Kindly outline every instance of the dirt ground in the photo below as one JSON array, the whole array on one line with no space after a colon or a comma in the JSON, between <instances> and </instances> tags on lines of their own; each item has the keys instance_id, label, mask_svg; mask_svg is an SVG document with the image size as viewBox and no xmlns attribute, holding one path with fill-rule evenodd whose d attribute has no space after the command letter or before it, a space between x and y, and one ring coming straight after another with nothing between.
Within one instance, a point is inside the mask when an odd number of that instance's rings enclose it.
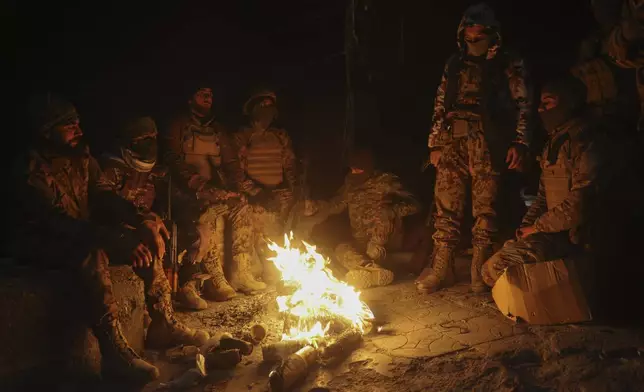
<instances>
[{"instance_id":1,"label":"dirt ground","mask_svg":"<svg viewBox=\"0 0 644 392\"><path fill-rule=\"evenodd\" d=\"M362 296L374 313L381 330L365 336L363 345L340 364L332 368L315 367L293 391L334 391L353 392L394 391L400 392L431 391L644 391L644 330L616 328L591 323L545 327L516 324L498 312L489 294L472 295L466 283L467 260L460 260L458 268L462 284L429 296L417 293L411 280L405 279L390 286L365 290ZM208 310L197 313L181 313L179 317L190 326L206 328L212 331L228 331L241 338L251 325L260 323L267 327L269 334L265 342L278 342L282 327L275 301L275 292L253 296L243 296L226 303L212 303ZM262 363L261 348L257 346L233 371L211 371L199 385L187 390L191 392L230 391L268 391L268 374L271 367ZM146 387L145 392L157 390L160 382L166 382L180 376L190 366L169 364L157 353L147 352L146 356L162 369L162 380Z\"/></svg>"}]
</instances>

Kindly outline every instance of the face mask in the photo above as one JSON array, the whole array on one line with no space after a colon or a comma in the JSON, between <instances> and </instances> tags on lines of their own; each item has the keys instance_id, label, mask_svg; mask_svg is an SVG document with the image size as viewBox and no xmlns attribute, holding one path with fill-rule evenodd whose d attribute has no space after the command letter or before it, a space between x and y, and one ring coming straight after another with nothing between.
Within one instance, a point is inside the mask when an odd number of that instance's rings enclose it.
<instances>
[{"instance_id":1,"label":"face mask","mask_svg":"<svg viewBox=\"0 0 644 392\"><path fill-rule=\"evenodd\" d=\"M549 134L553 134L556 130L556 129L562 125L571 118L571 114L570 109L562 105L558 105L558 106L540 113L540 116L543 124L548 133Z\"/></svg>"},{"instance_id":2,"label":"face mask","mask_svg":"<svg viewBox=\"0 0 644 392\"><path fill-rule=\"evenodd\" d=\"M276 116L276 109L273 107L269 107L265 108L260 108L255 110L253 114L253 120L263 125L263 126L268 127L274 120Z\"/></svg>"},{"instance_id":3,"label":"face mask","mask_svg":"<svg viewBox=\"0 0 644 392\"><path fill-rule=\"evenodd\" d=\"M466 41L467 49L468 54L475 57L483 55L487 53L489 46L489 39L482 39L475 42L470 42Z\"/></svg>"},{"instance_id":4,"label":"face mask","mask_svg":"<svg viewBox=\"0 0 644 392\"><path fill-rule=\"evenodd\" d=\"M122 148L121 151L123 159L130 167L140 172L149 172L155 166L157 155L157 144L155 139L146 139L133 144L130 149Z\"/></svg>"}]
</instances>

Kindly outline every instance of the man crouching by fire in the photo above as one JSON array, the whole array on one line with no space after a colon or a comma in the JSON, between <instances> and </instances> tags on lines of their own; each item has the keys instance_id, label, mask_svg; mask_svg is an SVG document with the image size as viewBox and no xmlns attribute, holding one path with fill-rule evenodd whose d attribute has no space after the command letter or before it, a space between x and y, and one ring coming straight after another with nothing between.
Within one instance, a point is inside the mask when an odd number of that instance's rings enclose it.
<instances>
[{"instance_id":1,"label":"man crouching by fire","mask_svg":"<svg viewBox=\"0 0 644 392\"><path fill-rule=\"evenodd\" d=\"M376 170L372 149L362 147L354 150L350 155L349 164L351 171L347 176L343 185L331 200L314 202L314 209L319 214L338 214L348 209L353 242L341 244L335 250L336 259L348 271L345 277L346 282L359 289L388 285L393 281L395 273L381 266L385 259L387 250L396 250L402 246L403 234L403 217L419 213L420 205L410 192L406 191L396 175Z\"/></svg>"},{"instance_id":2,"label":"man crouching by fire","mask_svg":"<svg viewBox=\"0 0 644 392\"><path fill-rule=\"evenodd\" d=\"M23 171L18 190L22 201L17 225L16 258L41 268L64 269L74 278L78 295L73 298L98 341L102 358L104 374L138 383L147 383L159 377L159 370L139 356L131 347L122 333L108 265L130 264L144 283L146 306L151 318L146 339L147 348L165 348L177 345L203 345L209 338L208 332L189 328L176 319L171 298L171 288L161 262L165 253L164 237L168 238L168 231L159 217L155 213L137 211L134 205L116 194L82 140L83 135L75 107L64 99L46 94L34 98L31 109L36 139Z\"/></svg>"}]
</instances>

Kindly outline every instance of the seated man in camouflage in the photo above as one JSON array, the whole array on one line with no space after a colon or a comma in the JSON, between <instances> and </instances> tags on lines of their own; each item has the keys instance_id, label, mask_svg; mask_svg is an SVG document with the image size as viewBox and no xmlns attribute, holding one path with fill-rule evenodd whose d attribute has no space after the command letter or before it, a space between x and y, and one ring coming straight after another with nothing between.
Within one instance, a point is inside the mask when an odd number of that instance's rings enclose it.
<instances>
[{"instance_id":1,"label":"seated man in camouflage","mask_svg":"<svg viewBox=\"0 0 644 392\"><path fill-rule=\"evenodd\" d=\"M82 142L82 133L75 107L65 100L47 95L34 98L31 106L37 140L29 154L18 189L22 200L16 245L16 256L21 260L40 267L67 270L77 283L80 309L97 338L103 359L103 370L111 375L139 382L149 382L159 377L159 370L142 359L130 346L122 334L108 267L109 263L131 265L144 282L146 303L151 319L145 344L152 349L182 344L201 345L209 338L208 332L190 329L175 318L171 297L171 289L161 263L166 249L162 236L168 237L168 232L159 217L152 213L139 213L134 206L117 195L106 180L97 163Z\"/></svg>"},{"instance_id":2,"label":"seated man in camouflage","mask_svg":"<svg viewBox=\"0 0 644 392\"><path fill-rule=\"evenodd\" d=\"M157 128L153 119L149 117L141 117L129 121L121 130L117 147L114 152L108 152L101 157L100 163L106 178L121 197L134 204L141 213L148 213L152 211L163 214L167 209L167 198L157 196L164 196L164 190L168 189L169 176L165 168L157 164ZM199 266L187 262L181 264L179 271L178 293L176 298L182 307L194 310L200 310L208 308L208 304L200 295L197 281L193 278ZM179 235L185 239L185 233L191 228L183 226ZM165 202L161 205L161 200Z\"/></svg>"},{"instance_id":3,"label":"seated man in camouflage","mask_svg":"<svg viewBox=\"0 0 644 392\"><path fill-rule=\"evenodd\" d=\"M339 263L348 270L345 281L355 287L360 288L388 285L394 280L394 273L378 265L384 261L387 250L394 250L402 244L403 234L403 218L419 212L420 206L411 194L405 190L396 175L375 170L373 153L370 149L363 148L353 151L349 161L351 172L346 177L344 185L329 202L315 202L319 214L339 214L347 208L354 242L339 245L336 249L336 257Z\"/></svg>"},{"instance_id":4,"label":"seated man in camouflage","mask_svg":"<svg viewBox=\"0 0 644 392\"><path fill-rule=\"evenodd\" d=\"M485 283L491 288L507 268L513 265L543 262L573 255L579 252L591 217L593 200L596 192L599 162L598 147L594 141L593 131L579 113L584 106L585 98L585 87L576 79L570 76L563 80L549 84L542 89L539 111L544 125L549 135L549 140L540 158L542 172L536 201L530 206L517 233L517 239L506 242L501 250L484 263L482 270L482 276Z\"/></svg>"},{"instance_id":5,"label":"seated man in camouflage","mask_svg":"<svg viewBox=\"0 0 644 392\"><path fill-rule=\"evenodd\" d=\"M181 193L184 202L177 204L176 211L197 227L198 239L189 250L183 261L194 266L199 265L211 277L203 283L202 294L206 299L214 301L227 301L236 296L238 291L248 294L265 289L267 284L256 280L251 271L252 239L253 230L250 207L241 192L246 189L243 174L232 141L225 127L216 120L213 105L213 90L206 85L201 84L190 92L186 107L171 123L165 137L165 159L172 176L173 183ZM224 263L226 247L224 232L225 225L230 228L232 240L229 249L231 254L230 280L224 275Z\"/></svg>"}]
</instances>

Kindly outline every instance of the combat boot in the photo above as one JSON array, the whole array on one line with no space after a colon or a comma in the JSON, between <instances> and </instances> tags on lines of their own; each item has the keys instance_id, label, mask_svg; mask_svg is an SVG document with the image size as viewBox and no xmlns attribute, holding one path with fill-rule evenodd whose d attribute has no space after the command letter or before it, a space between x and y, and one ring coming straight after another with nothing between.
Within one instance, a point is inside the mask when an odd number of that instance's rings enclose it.
<instances>
[{"instance_id":1,"label":"combat boot","mask_svg":"<svg viewBox=\"0 0 644 392\"><path fill-rule=\"evenodd\" d=\"M350 244L346 243L337 246L334 253L337 260L339 264L349 271L353 270L362 266L369 264L370 260L363 254L359 252Z\"/></svg>"},{"instance_id":2,"label":"combat boot","mask_svg":"<svg viewBox=\"0 0 644 392\"><path fill-rule=\"evenodd\" d=\"M471 267L471 288L472 292L477 293L482 293L489 290L488 286L484 283L482 275L482 267L485 262L492 256L492 249L489 247L474 247L473 252Z\"/></svg>"},{"instance_id":3,"label":"combat boot","mask_svg":"<svg viewBox=\"0 0 644 392\"><path fill-rule=\"evenodd\" d=\"M146 347L153 349L160 349L180 345L187 345L202 346L209 338L209 333L203 330L192 329L180 322L175 318L174 311L172 307L171 297L169 293L164 293L155 298L148 298L148 309L152 320L148 329L146 339Z\"/></svg>"},{"instance_id":4,"label":"combat boot","mask_svg":"<svg viewBox=\"0 0 644 392\"><path fill-rule=\"evenodd\" d=\"M206 271L211 277L203 282L202 294L205 299L212 301L222 302L227 301L237 296L235 289L228 282L225 277L222 264L220 260L213 260L205 261L204 259L204 264ZM219 258L223 261L223 256Z\"/></svg>"},{"instance_id":5,"label":"combat boot","mask_svg":"<svg viewBox=\"0 0 644 392\"><path fill-rule=\"evenodd\" d=\"M233 263L231 271L231 278L230 282L233 289L247 294L254 292L263 290L267 287L265 283L257 281L251 273L251 256L245 253L240 253L233 256Z\"/></svg>"},{"instance_id":6,"label":"combat boot","mask_svg":"<svg viewBox=\"0 0 644 392\"><path fill-rule=\"evenodd\" d=\"M433 262L431 268L426 268L421 275L415 282L418 290L427 293L432 293L440 289L452 286L455 282L454 273L454 249L447 247L435 247Z\"/></svg>"},{"instance_id":7,"label":"combat boot","mask_svg":"<svg viewBox=\"0 0 644 392\"><path fill-rule=\"evenodd\" d=\"M179 303L183 308L193 310L203 310L208 308L208 303L204 299L200 297L198 288L197 287L197 283L195 280L191 280L186 283L178 290L176 298Z\"/></svg>"},{"instance_id":8,"label":"combat boot","mask_svg":"<svg viewBox=\"0 0 644 392\"><path fill-rule=\"evenodd\" d=\"M375 263L370 263L350 270L345 276L346 283L358 289L363 289L389 285L394 279L394 274L393 272L382 267Z\"/></svg>"},{"instance_id":9,"label":"combat boot","mask_svg":"<svg viewBox=\"0 0 644 392\"><path fill-rule=\"evenodd\" d=\"M132 349L123 335L119 321L109 313L102 318L100 323L92 328L95 335L98 341L102 358L102 371L106 376L122 379L127 379L133 382L144 384L153 381L159 377L159 369L144 360Z\"/></svg>"}]
</instances>

